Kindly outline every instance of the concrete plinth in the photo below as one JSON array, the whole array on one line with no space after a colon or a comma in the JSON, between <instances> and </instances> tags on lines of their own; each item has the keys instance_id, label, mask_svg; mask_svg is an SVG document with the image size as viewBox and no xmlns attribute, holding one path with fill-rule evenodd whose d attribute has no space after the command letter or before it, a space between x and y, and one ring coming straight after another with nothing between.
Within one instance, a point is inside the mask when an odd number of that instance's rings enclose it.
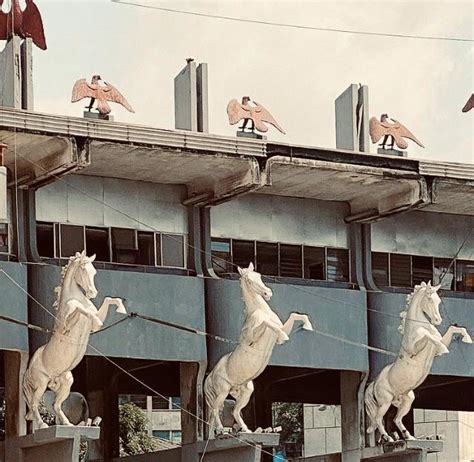
<instances>
[{"instance_id":1,"label":"concrete plinth","mask_svg":"<svg viewBox=\"0 0 474 462\"><path fill-rule=\"evenodd\" d=\"M90 440L97 440L100 435L100 427L53 426L45 429L40 429L29 435L19 437L12 439L6 443L5 452L5 462L35 462L44 461L79 462L80 444L81 440L85 441Z\"/></svg>"},{"instance_id":2,"label":"concrete plinth","mask_svg":"<svg viewBox=\"0 0 474 462\"><path fill-rule=\"evenodd\" d=\"M86 111L83 112L83 117L85 118L99 120L110 121L114 122L114 116L110 115L111 114L105 115L98 112Z\"/></svg>"},{"instance_id":3,"label":"concrete plinth","mask_svg":"<svg viewBox=\"0 0 474 462\"><path fill-rule=\"evenodd\" d=\"M390 156L407 157L407 152L394 149L388 149L378 148L377 150L377 154L383 155Z\"/></svg>"},{"instance_id":4,"label":"concrete plinth","mask_svg":"<svg viewBox=\"0 0 474 462\"><path fill-rule=\"evenodd\" d=\"M363 455L362 460L365 461L375 462L389 460L404 462L426 462L428 454L441 452L443 449L443 442L438 440L401 440L390 443L386 443L382 446L378 446L373 448L367 448L363 450Z\"/></svg>"}]
</instances>

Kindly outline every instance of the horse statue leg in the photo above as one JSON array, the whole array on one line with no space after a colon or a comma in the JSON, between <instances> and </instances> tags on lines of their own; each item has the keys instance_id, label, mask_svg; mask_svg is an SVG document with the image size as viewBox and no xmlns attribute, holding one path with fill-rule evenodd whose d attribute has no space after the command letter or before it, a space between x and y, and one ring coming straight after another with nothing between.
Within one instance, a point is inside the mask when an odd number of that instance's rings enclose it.
<instances>
[{"instance_id":1,"label":"horse statue leg","mask_svg":"<svg viewBox=\"0 0 474 462\"><path fill-rule=\"evenodd\" d=\"M71 372L67 371L62 374L55 379L53 384L49 386L56 394L55 402L53 407L56 415L56 420L58 424L65 425L72 425L69 420L64 413L62 409L62 405L64 401L68 398L70 394L70 390L73 383L73 376Z\"/></svg>"},{"instance_id":2,"label":"horse statue leg","mask_svg":"<svg viewBox=\"0 0 474 462\"><path fill-rule=\"evenodd\" d=\"M462 342L470 344L473 343L472 339L465 327L451 326L449 326L449 327L446 332L442 338L442 343L447 347L449 346L455 334L458 334L462 336Z\"/></svg>"},{"instance_id":3,"label":"horse statue leg","mask_svg":"<svg viewBox=\"0 0 474 462\"><path fill-rule=\"evenodd\" d=\"M367 413L371 423L367 429L368 434L375 432L376 427L379 431L382 439L387 442L393 442L393 438L388 435L383 423L383 419L392 404L393 398L393 394L387 389L388 385L385 379L385 387L383 382L381 382L382 375L384 370L375 382L371 382L368 386L365 393L365 401Z\"/></svg>"},{"instance_id":4,"label":"horse statue leg","mask_svg":"<svg viewBox=\"0 0 474 462\"><path fill-rule=\"evenodd\" d=\"M23 379L23 391L28 407L28 414L25 416L26 420L33 421L33 428L36 429L46 428L49 426L43 421L39 411L39 405L46 390L50 379L47 374L43 372L41 367L42 363L41 357L44 347L40 347L35 353L32 358Z\"/></svg>"},{"instance_id":5,"label":"horse statue leg","mask_svg":"<svg viewBox=\"0 0 474 462\"><path fill-rule=\"evenodd\" d=\"M242 417L241 412L242 410L249 402L254 390L254 386L252 381L250 381L236 388L231 391L231 395L235 398L236 402L234 407L233 414L235 420L240 427L241 431L245 433L249 433L251 432L245 423Z\"/></svg>"},{"instance_id":6,"label":"horse statue leg","mask_svg":"<svg viewBox=\"0 0 474 462\"><path fill-rule=\"evenodd\" d=\"M416 440L409 432L404 425L402 421L403 417L405 417L411 409L415 396L413 391L411 391L406 394L400 397L400 402L398 405L398 410L396 415L394 419L395 424L401 432L402 436L405 440Z\"/></svg>"},{"instance_id":7,"label":"horse statue leg","mask_svg":"<svg viewBox=\"0 0 474 462\"><path fill-rule=\"evenodd\" d=\"M292 312L287 320L283 325L282 330L288 335L290 334L293 328L295 322L300 321L304 323L302 327L304 330L313 331L313 328L309 318L307 315L294 312Z\"/></svg>"}]
</instances>

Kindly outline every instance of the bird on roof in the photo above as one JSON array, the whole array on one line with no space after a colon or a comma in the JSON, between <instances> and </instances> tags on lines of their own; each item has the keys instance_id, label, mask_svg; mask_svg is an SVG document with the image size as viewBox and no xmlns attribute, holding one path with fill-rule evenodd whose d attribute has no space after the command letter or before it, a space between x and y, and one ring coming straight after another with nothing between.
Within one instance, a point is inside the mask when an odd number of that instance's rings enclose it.
<instances>
[{"instance_id":1,"label":"bird on roof","mask_svg":"<svg viewBox=\"0 0 474 462\"><path fill-rule=\"evenodd\" d=\"M268 131L268 128L265 124L265 122L272 125L283 134L287 134L266 108L260 104L254 101L253 102L249 96L244 96L240 104L236 99L232 99L227 106L227 112L230 124L232 125L236 124L241 120L245 120L240 130L244 131L249 121L251 122L251 131L257 130L264 133Z\"/></svg>"},{"instance_id":2,"label":"bird on roof","mask_svg":"<svg viewBox=\"0 0 474 462\"><path fill-rule=\"evenodd\" d=\"M40 12L33 0L26 0L26 8L22 11L20 7L19 0L12 0L10 10L7 14L2 11L4 0L0 0L0 40L9 40L14 36L18 36L24 39L31 38L34 44L42 50L46 50L47 48L42 19Z\"/></svg>"},{"instance_id":3,"label":"bird on roof","mask_svg":"<svg viewBox=\"0 0 474 462\"><path fill-rule=\"evenodd\" d=\"M471 94L470 98L468 100L462 110L462 112L469 112L474 106L474 94Z\"/></svg>"},{"instance_id":4,"label":"bird on roof","mask_svg":"<svg viewBox=\"0 0 474 462\"><path fill-rule=\"evenodd\" d=\"M395 119L391 118L386 114L382 114L379 121L376 117L372 117L369 122L369 131L372 143L376 143L384 136L381 146L384 150L390 137L391 139L391 144L389 149L393 149L395 144L400 149L406 149L408 145L404 138L407 138L413 141L421 147L425 147L405 126ZM392 123L388 120L394 121Z\"/></svg>"},{"instance_id":5,"label":"bird on roof","mask_svg":"<svg viewBox=\"0 0 474 462\"><path fill-rule=\"evenodd\" d=\"M76 102L84 98L91 98L90 104L86 107L90 112L94 104L97 100L97 109L100 114L105 115L109 114L111 112L111 108L107 102L108 101L120 104L133 114L135 112L124 96L112 85L109 83L104 81L103 82L100 75L94 75L90 84L85 79L81 79L76 82L73 88L71 102ZM102 81L103 84L99 83Z\"/></svg>"}]
</instances>

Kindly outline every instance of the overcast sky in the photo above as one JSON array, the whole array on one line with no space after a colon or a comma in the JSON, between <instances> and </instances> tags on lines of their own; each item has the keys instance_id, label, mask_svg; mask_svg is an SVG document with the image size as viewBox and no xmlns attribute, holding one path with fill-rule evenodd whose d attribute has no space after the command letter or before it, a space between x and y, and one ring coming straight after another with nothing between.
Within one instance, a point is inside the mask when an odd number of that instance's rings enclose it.
<instances>
[{"instance_id":1,"label":"overcast sky","mask_svg":"<svg viewBox=\"0 0 474 462\"><path fill-rule=\"evenodd\" d=\"M73 82L82 77L89 79L96 72L112 83L126 96L137 112L131 115L117 105L113 110L116 120L165 128L174 128L173 78L185 64L185 58L192 57L209 65L210 133L233 135L236 129L227 125L226 103L245 94L264 104L287 131L286 137L271 129L268 139L321 147L335 147L334 100L351 82L369 85L370 116L385 112L404 123L427 146L424 150L410 143L409 156L460 162L474 162L473 141L474 110L466 115L460 111L473 90L473 43L433 41L354 35L248 24L164 12L113 3L107 0L71 1L35 0L42 13L48 45L47 52L34 48L35 109L39 111L81 116L84 104L69 102ZM154 2L143 0L129 0L135 2L199 12L313 26L408 34L473 38L473 4L469 2L419 2L377 1L367 2L223 1Z\"/></svg>"}]
</instances>

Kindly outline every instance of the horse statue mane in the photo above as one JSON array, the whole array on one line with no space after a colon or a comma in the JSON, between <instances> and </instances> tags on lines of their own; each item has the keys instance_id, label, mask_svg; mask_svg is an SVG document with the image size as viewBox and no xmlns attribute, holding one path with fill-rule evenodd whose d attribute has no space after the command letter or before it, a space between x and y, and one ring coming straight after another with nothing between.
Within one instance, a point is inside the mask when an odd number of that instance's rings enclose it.
<instances>
[{"instance_id":1,"label":"horse statue mane","mask_svg":"<svg viewBox=\"0 0 474 462\"><path fill-rule=\"evenodd\" d=\"M406 318L412 302L417 295L421 294L421 291L424 291L425 295L430 295L438 290L437 288L431 285L431 281L429 281L427 285L424 281L419 285L415 285L413 292L406 297L406 305L404 310L400 314L401 321L398 330L402 336L405 331Z\"/></svg>"},{"instance_id":2,"label":"horse statue mane","mask_svg":"<svg viewBox=\"0 0 474 462\"><path fill-rule=\"evenodd\" d=\"M87 258L85 250L81 253L77 252L75 255L70 257L68 262L66 266L61 269L61 274L60 278L59 285L54 288L54 291L56 295L56 299L53 304L53 308L57 311L59 310L61 295L63 283L67 273L73 263L79 259L83 259L85 263Z\"/></svg>"}]
</instances>

